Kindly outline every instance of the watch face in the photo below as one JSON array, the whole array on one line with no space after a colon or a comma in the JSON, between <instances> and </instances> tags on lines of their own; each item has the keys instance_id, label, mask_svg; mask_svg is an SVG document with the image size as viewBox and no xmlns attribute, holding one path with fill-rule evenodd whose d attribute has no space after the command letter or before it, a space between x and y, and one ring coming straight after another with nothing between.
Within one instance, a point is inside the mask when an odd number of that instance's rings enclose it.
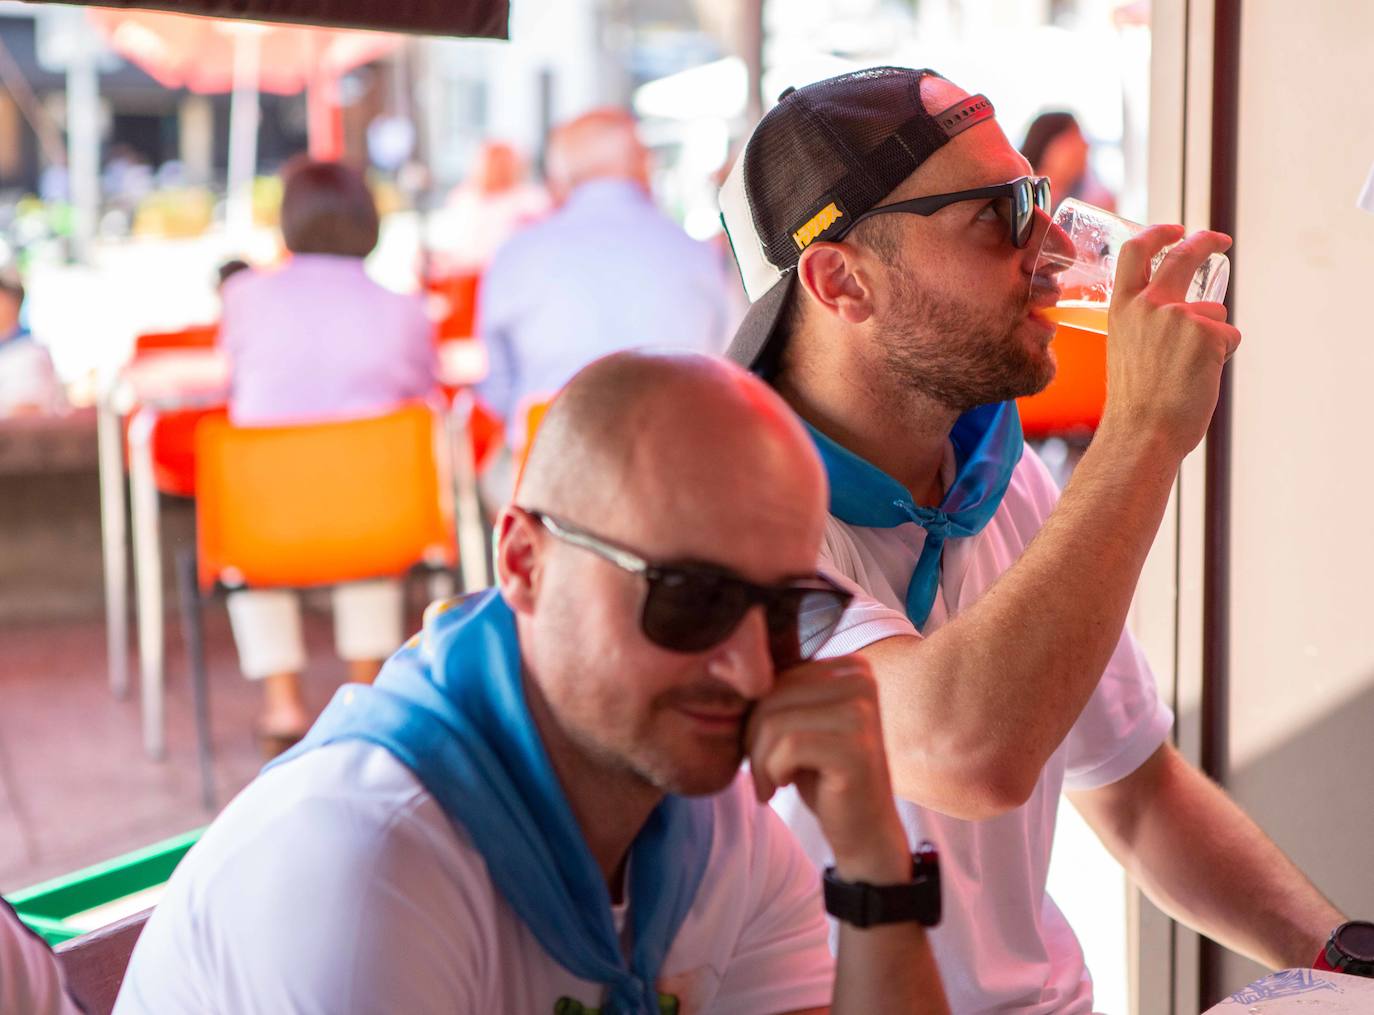
<instances>
[{"instance_id":1,"label":"watch face","mask_svg":"<svg viewBox=\"0 0 1374 1015\"><path fill-rule=\"evenodd\" d=\"M1334 935L1336 945L1343 954L1354 960L1367 963L1374 962L1374 923L1359 921L1353 921L1342 925Z\"/></svg>"}]
</instances>

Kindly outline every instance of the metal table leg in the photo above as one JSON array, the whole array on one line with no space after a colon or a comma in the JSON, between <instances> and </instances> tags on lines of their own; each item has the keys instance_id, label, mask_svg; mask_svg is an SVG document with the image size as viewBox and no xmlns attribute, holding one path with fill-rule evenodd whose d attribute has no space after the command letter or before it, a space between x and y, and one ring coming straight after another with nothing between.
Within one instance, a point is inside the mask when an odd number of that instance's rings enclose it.
<instances>
[{"instance_id":1,"label":"metal table leg","mask_svg":"<svg viewBox=\"0 0 1374 1015\"><path fill-rule=\"evenodd\" d=\"M466 391L460 391L454 399L448 417L448 431L454 488L454 514L463 592L470 592L490 586L491 576L487 562L486 534L482 521L476 471L470 434L470 419L473 408L472 395Z\"/></svg>"},{"instance_id":2,"label":"metal table leg","mask_svg":"<svg viewBox=\"0 0 1374 1015\"><path fill-rule=\"evenodd\" d=\"M119 414L106 398L102 397L97 406L98 469L101 501L101 524L104 577L108 675L112 692L119 700L127 697L129 688L128 627L128 561L126 553L128 522L124 490L124 469Z\"/></svg>"},{"instance_id":3,"label":"metal table leg","mask_svg":"<svg viewBox=\"0 0 1374 1015\"><path fill-rule=\"evenodd\" d=\"M131 509L141 677L141 696L145 751L151 759L162 760L165 756L164 701L164 618L158 492L154 481L151 439L157 413L145 406L135 414L129 431Z\"/></svg>"}]
</instances>

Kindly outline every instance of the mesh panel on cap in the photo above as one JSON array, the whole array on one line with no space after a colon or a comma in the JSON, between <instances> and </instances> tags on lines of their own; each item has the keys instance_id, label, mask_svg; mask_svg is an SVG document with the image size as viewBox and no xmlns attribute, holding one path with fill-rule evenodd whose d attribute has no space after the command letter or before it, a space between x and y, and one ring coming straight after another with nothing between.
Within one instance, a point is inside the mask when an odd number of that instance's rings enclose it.
<instances>
[{"instance_id":1,"label":"mesh panel on cap","mask_svg":"<svg viewBox=\"0 0 1374 1015\"><path fill-rule=\"evenodd\" d=\"M920 82L930 71L883 67L854 72L806 86L787 96L764 117L751 138L744 156L745 187L757 231L770 261L783 270L797 265L800 251L791 234L833 199L849 222L878 203L947 139L920 101Z\"/></svg>"}]
</instances>

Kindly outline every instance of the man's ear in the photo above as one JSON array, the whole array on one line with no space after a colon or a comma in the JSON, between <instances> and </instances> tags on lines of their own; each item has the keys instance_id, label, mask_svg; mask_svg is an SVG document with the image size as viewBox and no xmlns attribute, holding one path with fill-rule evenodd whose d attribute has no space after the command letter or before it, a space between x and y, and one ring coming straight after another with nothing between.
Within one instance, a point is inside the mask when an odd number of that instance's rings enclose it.
<instances>
[{"instance_id":1,"label":"man's ear","mask_svg":"<svg viewBox=\"0 0 1374 1015\"><path fill-rule=\"evenodd\" d=\"M495 559L498 587L503 598L514 612L532 613L534 607L540 568L541 530L537 522L526 512L514 506L506 506L498 517L496 525L497 537Z\"/></svg>"},{"instance_id":2,"label":"man's ear","mask_svg":"<svg viewBox=\"0 0 1374 1015\"><path fill-rule=\"evenodd\" d=\"M874 311L872 277L859 251L843 244L822 241L813 243L803 252L797 268L800 283L822 309L849 324L859 324L868 319Z\"/></svg>"}]
</instances>

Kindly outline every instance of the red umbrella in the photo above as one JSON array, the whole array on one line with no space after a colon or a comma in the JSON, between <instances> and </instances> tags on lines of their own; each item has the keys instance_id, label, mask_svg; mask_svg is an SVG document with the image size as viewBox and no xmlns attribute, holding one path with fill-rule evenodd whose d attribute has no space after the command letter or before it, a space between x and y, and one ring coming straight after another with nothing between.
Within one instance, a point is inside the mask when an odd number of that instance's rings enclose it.
<instances>
[{"instance_id":1,"label":"red umbrella","mask_svg":"<svg viewBox=\"0 0 1374 1015\"><path fill-rule=\"evenodd\" d=\"M236 48L246 36L255 36L259 47L258 89L274 94L295 94L322 78L338 78L353 68L381 57L398 47L401 37L385 33L304 27L139 11L93 9L88 13L114 49L168 88L184 87L199 93L224 93L233 89Z\"/></svg>"},{"instance_id":2,"label":"red umbrella","mask_svg":"<svg viewBox=\"0 0 1374 1015\"><path fill-rule=\"evenodd\" d=\"M130 10L92 9L87 13L114 49L168 88L184 87L199 93L224 93L252 83L260 91L291 95L309 88L311 154L321 158L337 158L341 153L341 129L337 99L337 82L351 69L386 55L400 45L401 37L386 33L317 28ZM241 81L246 66L253 82Z\"/></svg>"}]
</instances>

